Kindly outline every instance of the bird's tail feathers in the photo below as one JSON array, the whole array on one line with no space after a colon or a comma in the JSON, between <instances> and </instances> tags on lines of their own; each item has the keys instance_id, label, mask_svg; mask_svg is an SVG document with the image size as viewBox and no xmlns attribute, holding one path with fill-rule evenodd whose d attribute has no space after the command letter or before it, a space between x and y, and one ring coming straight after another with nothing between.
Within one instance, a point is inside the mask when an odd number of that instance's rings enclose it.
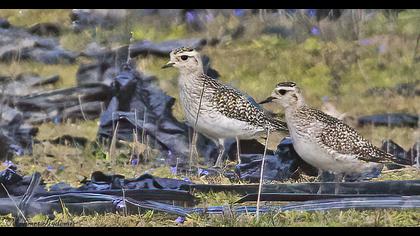
<instances>
[{"instance_id":1,"label":"bird's tail feathers","mask_svg":"<svg viewBox=\"0 0 420 236\"><path fill-rule=\"evenodd\" d=\"M402 159L398 158L395 156L391 154L381 150L384 154L385 159L383 163L386 164L394 164L401 167L410 168L414 168L411 163L408 163Z\"/></svg>"}]
</instances>

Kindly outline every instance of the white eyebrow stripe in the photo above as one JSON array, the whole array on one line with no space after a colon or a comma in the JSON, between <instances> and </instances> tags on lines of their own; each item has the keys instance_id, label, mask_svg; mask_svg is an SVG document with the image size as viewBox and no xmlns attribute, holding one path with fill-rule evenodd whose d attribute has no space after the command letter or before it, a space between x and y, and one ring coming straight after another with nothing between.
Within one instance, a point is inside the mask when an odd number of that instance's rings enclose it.
<instances>
[{"instance_id":1,"label":"white eyebrow stripe","mask_svg":"<svg viewBox=\"0 0 420 236\"><path fill-rule=\"evenodd\" d=\"M197 54L197 53L193 51L191 52L183 52L176 55L179 56L185 55L191 57L192 57Z\"/></svg>"},{"instance_id":2,"label":"white eyebrow stripe","mask_svg":"<svg viewBox=\"0 0 420 236\"><path fill-rule=\"evenodd\" d=\"M280 86L275 88L278 90L289 90L290 91L295 90L295 87L286 87Z\"/></svg>"}]
</instances>

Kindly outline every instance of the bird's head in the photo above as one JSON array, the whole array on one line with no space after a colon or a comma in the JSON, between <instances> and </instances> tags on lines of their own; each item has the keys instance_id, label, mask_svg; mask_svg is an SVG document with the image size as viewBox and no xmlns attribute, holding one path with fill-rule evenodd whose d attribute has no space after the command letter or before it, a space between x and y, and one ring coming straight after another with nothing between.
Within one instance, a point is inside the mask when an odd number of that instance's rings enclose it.
<instances>
[{"instance_id":1,"label":"bird's head","mask_svg":"<svg viewBox=\"0 0 420 236\"><path fill-rule=\"evenodd\" d=\"M277 84L276 88L273 91L270 97L259 103L262 104L272 102L278 103L284 107L285 108L287 108L293 106L297 106L304 103L303 97L301 93L301 91L296 85L296 83L292 82L282 82L278 84Z\"/></svg>"},{"instance_id":2,"label":"bird's head","mask_svg":"<svg viewBox=\"0 0 420 236\"><path fill-rule=\"evenodd\" d=\"M197 73L195 72L202 73L203 71L203 66L201 57L199 53L194 49L187 47L183 47L172 50L170 54L170 61L161 68L175 67L179 69L181 73L185 72L186 73Z\"/></svg>"}]
</instances>

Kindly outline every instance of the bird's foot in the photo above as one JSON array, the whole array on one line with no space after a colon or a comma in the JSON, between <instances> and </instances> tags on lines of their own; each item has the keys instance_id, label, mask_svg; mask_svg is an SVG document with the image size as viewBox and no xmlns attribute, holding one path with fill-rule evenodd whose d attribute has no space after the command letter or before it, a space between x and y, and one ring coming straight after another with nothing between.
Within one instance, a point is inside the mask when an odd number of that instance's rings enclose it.
<instances>
[{"instance_id":1,"label":"bird's foot","mask_svg":"<svg viewBox=\"0 0 420 236\"><path fill-rule=\"evenodd\" d=\"M213 168L223 168L223 163L220 161L216 161L216 162L213 166Z\"/></svg>"}]
</instances>

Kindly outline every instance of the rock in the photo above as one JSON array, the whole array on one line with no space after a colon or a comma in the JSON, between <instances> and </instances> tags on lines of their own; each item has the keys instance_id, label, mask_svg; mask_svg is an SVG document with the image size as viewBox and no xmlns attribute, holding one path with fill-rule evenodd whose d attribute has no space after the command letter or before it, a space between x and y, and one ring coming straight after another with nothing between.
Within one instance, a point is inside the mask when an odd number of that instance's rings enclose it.
<instances>
[{"instance_id":1,"label":"rock","mask_svg":"<svg viewBox=\"0 0 420 236\"><path fill-rule=\"evenodd\" d=\"M85 102L83 103L79 106L74 106L67 108L65 108L62 112L61 119L64 120L69 120L73 121L80 120L93 120L99 117L101 113L105 108L106 99L103 100L105 101L97 101Z\"/></svg>"},{"instance_id":2,"label":"rock","mask_svg":"<svg viewBox=\"0 0 420 236\"><path fill-rule=\"evenodd\" d=\"M106 85L110 86L112 82L114 77L116 77L122 64L126 63L128 59L128 46L124 46L113 49L109 49L101 47L97 43L93 43L88 45L88 47L80 54L83 56L96 59L94 62L87 64L81 64L76 74L77 84L102 83Z\"/></svg>"},{"instance_id":3,"label":"rock","mask_svg":"<svg viewBox=\"0 0 420 236\"><path fill-rule=\"evenodd\" d=\"M418 168L420 164L420 141L417 141L413 146L407 153L407 156L411 161L412 159L412 163L415 163Z\"/></svg>"},{"instance_id":4,"label":"rock","mask_svg":"<svg viewBox=\"0 0 420 236\"><path fill-rule=\"evenodd\" d=\"M46 38L33 35L23 29L15 28L4 29L0 27L0 33L2 36L0 40L0 61L9 63L18 60L30 60L48 64L67 63L65 64L73 63L78 55L77 53L66 50L60 47L58 40L51 38Z\"/></svg>"},{"instance_id":5,"label":"rock","mask_svg":"<svg viewBox=\"0 0 420 236\"><path fill-rule=\"evenodd\" d=\"M85 29L98 26L109 29L113 28L117 24L127 17L129 13L129 10L119 9L73 9L70 14L70 18L72 22L72 27L75 32L79 32Z\"/></svg>"},{"instance_id":6,"label":"rock","mask_svg":"<svg viewBox=\"0 0 420 236\"><path fill-rule=\"evenodd\" d=\"M401 164L410 165L414 165L418 163L417 155L418 155L419 146L419 142L415 143L412 148L408 151L406 151L392 140L383 140L381 149L386 152L391 154L400 159ZM390 165L387 165L388 169L399 169L404 167L402 166L393 164L389 164Z\"/></svg>"},{"instance_id":7,"label":"rock","mask_svg":"<svg viewBox=\"0 0 420 236\"><path fill-rule=\"evenodd\" d=\"M20 156L26 154L30 154L32 150L33 136L38 132L38 128L33 127L29 124L25 123L23 113L4 104L3 103L0 107L1 116L0 114L0 160L10 159L14 156Z\"/></svg>"},{"instance_id":8,"label":"rock","mask_svg":"<svg viewBox=\"0 0 420 236\"><path fill-rule=\"evenodd\" d=\"M60 80L60 78L58 75L54 75L47 78L43 78L36 74L24 73L17 75L15 79L11 79L5 80L1 83L0 83L4 90L4 94L11 96L23 96L39 92L44 91L46 85L54 84Z\"/></svg>"},{"instance_id":9,"label":"rock","mask_svg":"<svg viewBox=\"0 0 420 236\"><path fill-rule=\"evenodd\" d=\"M291 178L297 178L299 174L298 172L298 168L310 175L317 175L317 169L304 162L297 154L294 150L290 138L285 138L279 144L276 151L267 150L267 152L264 169L264 180L277 180L275 181L285 180ZM259 182L261 170L261 165L263 154L259 153L257 154L241 154L241 164L237 164L235 171L240 179L255 182Z\"/></svg>"},{"instance_id":10,"label":"rock","mask_svg":"<svg viewBox=\"0 0 420 236\"><path fill-rule=\"evenodd\" d=\"M106 85L110 86L114 77L116 76L118 72L115 67L114 67L110 64L106 62L100 61L97 62L88 64L81 64L78 69L76 73L76 78L78 86L79 85L93 83L102 83Z\"/></svg>"},{"instance_id":11,"label":"rock","mask_svg":"<svg viewBox=\"0 0 420 236\"><path fill-rule=\"evenodd\" d=\"M293 34L293 30L284 26L266 26L266 27L262 29L261 33L264 34L273 34L277 36L277 37L288 38L292 36Z\"/></svg>"},{"instance_id":12,"label":"rock","mask_svg":"<svg viewBox=\"0 0 420 236\"><path fill-rule=\"evenodd\" d=\"M207 44L207 40L202 38L193 38L189 39L184 39L170 40L158 43L156 43L146 40L141 41L130 44L129 48L131 57L135 57L139 55L147 55L151 54L157 56L168 57L170 52L174 49L185 46L194 48L198 50L203 49L201 48Z\"/></svg>"},{"instance_id":13,"label":"rock","mask_svg":"<svg viewBox=\"0 0 420 236\"><path fill-rule=\"evenodd\" d=\"M5 19L4 18L0 18L0 28L6 29L10 27L11 26L9 22Z\"/></svg>"},{"instance_id":14,"label":"rock","mask_svg":"<svg viewBox=\"0 0 420 236\"><path fill-rule=\"evenodd\" d=\"M363 116L358 118L358 125L362 126L366 125L385 126L398 126L417 127L419 118L417 115L408 114L404 113L389 113L387 114L380 114L367 116Z\"/></svg>"},{"instance_id":15,"label":"rock","mask_svg":"<svg viewBox=\"0 0 420 236\"><path fill-rule=\"evenodd\" d=\"M252 140L240 140L240 151L241 155L244 154L263 154L264 152L265 146L253 138ZM233 142L230 148L226 150L229 154L229 156L234 157L235 157L236 160L237 152L237 146L236 142L237 141ZM275 153L271 150L267 150L267 154L272 155Z\"/></svg>"},{"instance_id":16,"label":"rock","mask_svg":"<svg viewBox=\"0 0 420 236\"><path fill-rule=\"evenodd\" d=\"M121 47L116 49L110 50L102 48L95 44L91 44L82 54L84 56L97 59L96 61L88 64L81 64L76 74L77 84L98 83L102 83L106 85L110 86L113 80L117 75L119 71L120 66L127 61L127 47ZM210 62L210 58L204 54L202 57L203 61L204 71L210 76L216 79L220 77L220 75L215 69L211 68Z\"/></svg>"},{"instance_id":17,"label":"rock","mask_svg":"<svg viewBox=\"0 0 420 236\"><path fill-rule=\"evenodd\" d=\"M397 94L401 96L407 97L420 96L420 88L417 86L420 85L420 80L415 80L415 81L404 83L399 83L395 85L395 86L391 88L381 87L377 87L371 88L366 91L365 96L373 96L371 95L378 96L389 96L389 94Z\"/></svg>"},{"instance_id":18,"label":"rock","mask_svg":"<svg viewBox=\"0 0 420 236\"><path fill-rule=\"evenodd\" d=\"M41 36L52 36L56 37L60 35L61 31L60 27L59 25L55 23L50 23L46 22L44 23L37 23L30 27L28 30L29 33L34 34Z\"/></svg>"},{"instance_id":19,"label":"rock","mask_svg":"<svg viewBox=\"0 0 420 236\"><path fill-rule=\"evenodd\" d=\"M405 150L400 146L393 141L391 140L384 140L381 149L384 151L393 155L402 161L412 165L411 160L412 159L407 158L407 154Z\"/></svg>"},{"instance_id":20,"label":"rock","mask_svg":"<svg viewBox=\"0 0 420 236\"><path fill-rule=\"evenodd\" d=\"M58 122L64 119L93 119L98 118L102 108L106 106L111 96L111 91L110 87L105 85L96 83L97 84L86 84L71 88L61 89L29 94L29 95L13 98L11 102L21 111L23 112L23 118L28 122L32 124L37 124L49 121ZM101 103L104 103L102 107Z\"/></svg>"},{"instance_id":21,"label":"rock","mask_svg":"<svg viewBox=\"0 0 420 236\"><path fill-rule=\"evenodd\" d=\"M294 160L281 160L278 156L272 155L266 155L265 161L264 172L263 176L264 180L283 180L287 179L291 177L293 173L291 170L291 166ZM256 183L259 182L261 169L262 155L260 154L245 154L241 156L242 163L236 166L236 172L240 178L240 179Z\"/></svg>"},{"instance_id":22,"label":"rock","mask_svg":"<svg viewBox=\"0 0 420 236\"><path fill-rule=\"evenodd\" d=\"M78 147L85 147L88 143L88 139L84 138L85 137L80 137L68 135L63 135L61 136L48 141L53 144L67 145L70 145Z\"/></svg>"},{"instance_id":23,"label":"rock","mask_svg":"<svg viewBox=\"0 0 420 236\"><path fill-rule=\"evenodd\" d=\"M153 139L157 139L158 142L151 141L150 143L159 143L160 150L172 151L175 155L184 154L188 151L188 142L185 135L186 130L186 126L181 124L174 119L171 113L171 108L174 102L173 98L166 95L142 75L134 69L128 64L123 67L121 71L114 80L113 85L114 96L106 111L101 114L99 131L98 129L98 135L109 139L113 134L112 129L116 122L120 122L118 137L124 140L132 140L132 128L136 127L145 129L145 133Z\"/></svg>"}]
</instances>

